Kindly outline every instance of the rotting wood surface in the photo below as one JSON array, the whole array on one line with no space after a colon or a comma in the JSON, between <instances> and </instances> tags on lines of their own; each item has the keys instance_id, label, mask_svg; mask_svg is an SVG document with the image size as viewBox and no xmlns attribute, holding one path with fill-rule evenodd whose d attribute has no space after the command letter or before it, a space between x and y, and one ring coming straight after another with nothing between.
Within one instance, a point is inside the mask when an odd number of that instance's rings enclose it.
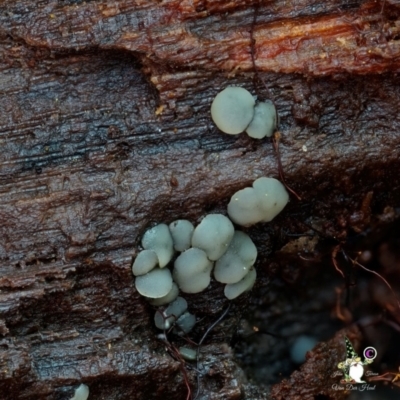
<instances>
[{"instance_id":1,"label":"rotting wood surface","mask_svg":"<svg viewBox=\"0 0 400 400\"><path fill-rule=\"evenodd\" d=\"M322 221L329 234L344 240L348 232L367 228L370 217L360 212L364 200L372 191L371 216L399 203L400 91L396 74L400 67L400 5L395 1L270 1L266 2L242 1L68 1L1 1L0 5L0 128L2 151L0 157L0 335L0 399L69 399L79 381L89 384L92 398L116 399L187 398L179 363L168 355L152 324L153 310L135 292L130 267L143 231L152 223L188 218L195 222L206 213L224 210L232 194L259 176L277 176L277 164L271 142L221 135L210 120L209 109L213 96L226 85L240 85L275 102L281 119L280 151L287 182L302 196L302 202L292 201L281 217L267 227L259 227L251 232L261 251L257 266L261 280L251 296L261 295L268 281L268 255L286 243L273 236L282 229L299 233L299 222ZM230 339L246 302L239 301L232 310L233 315L211 335L209 351L211 366L201 385L204 399L270 398L267 386L259 389L246 383L228 350L221 343ZM196 340L227 306L220 287L215 286L198 296L188 296L189 307L204 319L195 332ZM254 72L251 55L251 29L257 68L266 85L253 86ZM192 369L188 374L194 392L197 384ZM344 393L328 393L335 399L343 399ZM320 388L310 389L308 396L318 395ZM295 399L295 388L283 387Z\"/></svg>"}]
</instances>

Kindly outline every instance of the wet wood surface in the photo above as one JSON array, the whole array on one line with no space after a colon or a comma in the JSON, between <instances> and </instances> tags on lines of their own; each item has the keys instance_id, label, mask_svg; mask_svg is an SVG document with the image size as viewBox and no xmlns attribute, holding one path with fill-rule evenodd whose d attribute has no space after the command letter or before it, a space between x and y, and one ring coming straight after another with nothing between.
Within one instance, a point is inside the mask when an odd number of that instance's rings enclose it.
<instances>
[{"instance_id":1,"label":"wet wood surface","mask_svg":"<svg viewBox=\"0 0 400 400\"><path fill-rule=\"evenodd\" d=\"M187 218L195 223L208 212L224 212L232 194L261 176L278 176L277 160L271 141L224 135L212 123L209 111L213 97L227 85L241 85L259 97L274 100L280 117L280 154L287 182L303 199L293 200L276 222L249 231L259 247L260 282L250 296L261 296L268 283L270 255L289 240L280 236L281 230L302 234L316 220L328 235L345 241L349 233L366 230L372 218L399 204L400 107L399 56L400 5L393 1L277 1L260 2L248 1L41 1L0 1L0 262L0 393L7 393L5 399L69 399L80 382L89 384L93 398L122 399L141 398L186 399L186 389L178 363L169 355L152 322L154 310L135 291L130 267L142 234L151 223ZM201 386L206 399L269 398L269 386L258 388L237 377L240 369L222 343L230 341L245 305L240 300L223 326L216 329L209 342L215 373L210 373ZM221 288L215 285L201 295L188 297L189 306L202 320L193 335L196 341L227 306ZM197 391L194 370L189 373L192 390ZM252 54L260 79L256 80Z\"/></svg>"}]
</instances>

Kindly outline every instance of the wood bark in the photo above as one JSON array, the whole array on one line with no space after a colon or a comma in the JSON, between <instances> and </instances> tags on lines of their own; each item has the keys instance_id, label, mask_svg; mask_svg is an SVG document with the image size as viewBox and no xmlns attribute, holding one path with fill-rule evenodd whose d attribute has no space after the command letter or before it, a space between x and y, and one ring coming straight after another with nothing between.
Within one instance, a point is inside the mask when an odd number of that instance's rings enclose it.
<instances>
[{"instance_id":1,"label":"wood bark","mask_svg":"<svg viewBox=\"0 0 400 400\"><path fill-rule=\"evenodd\" d=\"M282 321L293 321L295 299L277 299L281 287L273 281L296 283L296 264L303 265L295 250L277 252L292 239L288 234L320 233L321 242L328 237L343 245L352 234L373 230L386 219L396 221L400 196L400 91L397 74L400 68L400 5L395 0L342 2L337 0L259 1L132 1L48 1L4 0L0 2L0 234L0 399L70 399L80 381L89 385L92 399L185 399L187 394L180 363L171 356L153 324L154 309L136 293L130 268L144 231L152 224L187 218L196 224L207 212L225 212L231 195L261 176L278 177L277 158L271 141L222 134L211 121L209 109L214 96L227 85L241 85L262 99L273 99L280 117L279 151L287 183L302 199L294 199L275 221L248 230L260 250L256 266L260 276L255 289L242 301L235 301L226 320L211 332L201 353L204 374L200 380L200 399L312 399L319 395L341 400L346 394L323 389L311 380L313 361L326 356L325 378L337 367L344 330L313 352L302 376L310 380L305 392L299 386L299 375L270 389L276 378L259 385L246 381L230 347L243 312L266 315L267 324L283 312ZM191 337L197 341L228 305L221 287L215 283L203 294L187 296L189 308L201 319ZM327 273L332 296L319 302L328 316L335 303L334 283ZM195 368L186 366L193 397L197 389ZM330 268L334 266L315 262L312 269ZM312 308L304 307L304 318L312 317ZM349 330L359 342L363 334ZM177 346L183 343L179 338L172 339Z\"/></svg>"}]
</instances>

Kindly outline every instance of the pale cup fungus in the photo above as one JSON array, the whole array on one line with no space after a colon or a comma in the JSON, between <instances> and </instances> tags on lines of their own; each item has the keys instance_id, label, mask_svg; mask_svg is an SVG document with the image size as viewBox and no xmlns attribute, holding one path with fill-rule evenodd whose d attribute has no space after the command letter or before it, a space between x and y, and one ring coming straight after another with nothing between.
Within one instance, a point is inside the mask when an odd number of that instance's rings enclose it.
<instances>
[{"instance_id":1,"label":"pale cup fungus","mask_svg":"<svg viewBox=\"0 0 400 400\"><path fill-rule=\"evenodd\" d=\"M154 306L159 306L171 303L173 301L177 298L179 293L179 289L175 282L174 283L173 281L171 290L164 296L163 297L154 299L148 298L150 304Z\"/></svg>"},{"instance_id":2,"label":"pale cup fungus","mask_svg":"<svg viewBox=\"0 0 400 400\"><path fill-rule=\"evenodd\" d=\"M181 297L178 297L163 311L158 310L155 314L154 320L156 327L160 329L165 330L169 329L187 309L187 303L185 299Z\"/></svg>"},{"instance_id":3,"label":"pale cup fungus","mask_svg":"<svg viewBox=\"0 0 400 400\"><path fill-rule=\"evenodd\" d=\"M256 278L256 271L253 267L250 270L244 278L238 282L233 284L229 284L225 286L224 293L226 297L230 300L231 300L237 297L243 293L250 290L254 285Z\"/></svg>"},{"instance_id":4,"label":"pale cup fungus","mask_svg":"<svg viewBox=\"0 0 400 400\"><path fill-rule=\"evenodd\" d=\"M214 272L214 276L217 281L222 283L231 284L238 282L245 277L256 260L257 256L257 251L256 247L248 235L240 231L236 231L226 253L218 260L216 262Z\"/></svg>"},{"instance_id":5,"label":"pale cup fungus","mask_svg":"<svg viewBox=\"0 0 400 400\"><path fill-rule=\"evenodd\" d=\"M246 89L239 87L227 87L214 98L211 108L211 115L214 122L219 129L225 133L235 135L244 131L249 125L253 118L255 101L253 97Z\"/></svg>"},{"instance_id":6,"label":"pale cup fungus","mask_svg":"<svg viewBox=\"0 0 400 400\"><path fill-rule=\"evenodd\" d=\"M158 263L158 258L156 253L152 250L143 250L137 255L132 267L132 271L135 276L143 275L151 271Z\"/></svg>"},{"instance_id":7,"label":"pale cup fungus","mask_svg":"<svg viewBox=\"0 0 400 400\"><path fill-rule=\"evenodd\" d=\"M196 317L192 314L188 312L185 312L184 314L179 317L176 323L176 324L179 329L175 329L175 333L180 334L185 334L191 331L194 326L196 322Z\"/></svg>"},{"instance_id":8,"label":"pale cup fungus","mask_svg":"<svg viewBox=\"0 0 400 400\"><path fill-rule=\"evenodd\" d=\"M318 342L315 337L308 336L302 335L296 339L290 349L290 354L291 358L294 363L299 364L303 363L306 359L306 353L314 348Z\"/></svg>"},{"instance_id":9,"label":"pale cup fungus","mask_svg":"<svg viewBox=\"0 0 400 400\"><path fill-rule=\"evenodd\" d=\"M179 352L182 357L183 358L188 361L195 361L197 357L197 351L186 347L180 347L179 350Z\"/></svg>"},{"instance_id":10,"label":"pale cup fungus","mask_svg":"<svg viewBox=\"0 0 400 400\"><path fill-rule=\"evenodd\" d=\"M171 291L173 282L170 270L166 268L165 269L155 268L148 273L144 275L137 276L135 280L135 286L137 290L141 295L146 297L155 299L164 297Z\"/></svg>"},{"instance_id":11,"label":"pale cup fungus","mask_svg":"<svg viewBox=\"0 0 400 400\"><path fill-rule=\"evenodd\" d=\"M254 111L254 116L249 126L247 127L246 132L251 138L261 139L265 137L271 137L273 133L276 128L277 121L276 120L276 110L274 105L271 101L267 100L266 102L260 102L255 106Z\"/></svg>"},{"instance_id":12,"label":"pale cup fungus","mask_svg":"<svg viewBox=\"0 0 400 400\"><path fill-rule=\"evenodd\" d=\"M263 177L253 181L253 188L246 188L237 192L232 196L228 206L228 214L232 221L241 226L249 226L261 222L270 222L275 216L279 214L289 201L289 196L283 184L279 181L273 178L267 178Z\"/></svg>"},{"instance_id":13,"label":"pale cup fungus","mask_svg":"<svg viewBox=\"0 0 400 400\"><path fill-rule=\"evenodd\" d=\"M89 395L89 389L87 385L83 384L81 384L75 391L74 396L69 400L87 400Z\"/></svg>"},{"instance_id":14,"label":"pale cup fungus","mask_svg":"<svg viewBox=\"0 0 400 400\"><path fill-rule=\"evenodd\" d=\"M202 250L197 248L191 248L182 253L175 261L174 265L173 276L174 280L182 291L186 293L197 293L202 291L210 284L210 275L213 265L211 261L207 258L207 254Z\"/></svg>"},{"instance_id":15,"label":"pale cup fungus","mask_svg":"<svg viewBox=\"0 0 400 400\"><path fill-rule=\"evenodd\" d=\"M210 260L214 261L220 258L226 251L234 235L234 227L231 221L225 216L221 214L208 214L195 229L192 238L192 246L204 250Z\"/></svg>"},{"instance_id":16,"label":"pale cup fungus","mask_svg":"<svg viewBox=\"0 0 400 400\"><path fill-rule=\"evenodd\" d=\"M260 139L272 136L277 124L277 115L275 107L272 101L268 100L255 104L254 98L246 89L239 87L228 87L219 93L215 97L211 106L211 116L215 124L222 132L235 135L245 131L251 138Z\"/></svg>"},{"instance_id":17,"label":"pale cup fungus","mask_svg":"<svg viewBox=\"0 0 400 400\"><path fill-rule=\"evenodd\" d=\"M260 208L262 210L263 216L262 222L269 222L279 214L287 204L289 200L289 195L284 186L279 180L272 178L261 177L253 182L253 187L259 200Z\"/></svg>"},{"instance_id":18,"label":"pale cup fungus","mask_svg":"<svg viewBox=\"0 0 400 400\"><path fill-rule=\"evenodd\" d=\"M174 245L174 249L177 251L183 252L191 247L191 242L194 229L193 225L190 221L186 220L178 220L171 223L169 227L172 237Z\"/></svg>"},{"instance_id":19,"label":"pale cup fungus","mask_svg":"<svg viewBox=\"0 0 400 400\"><path fill-rule=\"evenodd\" d=\"M150 229L146 231L142 239L142 245L144 249L153 250L157 254L160 268L164 267L169 263L172 258L174 254L173 241L171 234L167 225L165 224L159 224Z\"/></svg>"}]
</instances>

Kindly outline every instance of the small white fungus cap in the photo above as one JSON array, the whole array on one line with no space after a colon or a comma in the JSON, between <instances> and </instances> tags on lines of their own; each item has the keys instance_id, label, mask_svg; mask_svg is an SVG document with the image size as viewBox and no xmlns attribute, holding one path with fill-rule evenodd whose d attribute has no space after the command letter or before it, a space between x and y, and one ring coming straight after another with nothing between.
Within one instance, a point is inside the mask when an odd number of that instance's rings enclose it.
<instances>
[{"instance_id":1,"label":"small white fungus cap","mask_svg":"<svg viewBox=\"0 0 400 400\"><path fill-rule=\"evenodd\" d=\"M290 355L293 362L297 364L303 363L306 359L306 353L314 348L318 342L316 338L309 336L303 335L296 338L296 339L291 347L290 351Z\"/></svg>"},{"instance_id":2,"label":"small white fungus cap","mask_svg":"<svg viewBox=\"0 0 400 400\"><path fill-rule=\"evenodd\" d=\"M169 226L173 241L175 250L182 252L190 248L194 227L190 221L186 220L179 220L172 222Z\"/></svg>"},{"instance_id":3,"label":"small white fungus cap","mask_svg":"<svg viewBox=\"0 0 400 400\"><path fill-rule=\"evenodd\" d=\"M160 298L154 299L148 299L150 304L154 306L159 306L171 303L173 301L178 297L179 291L178 287L174 281L172 285L170 292L166 295Z\"/></svg>"},{"instance_id":4,"label":"small white fungus cap","mask_svg":"<svg viewBox=\"0 0 400 400\"><path fill-rule=\"evenodd\" d=\"M152 250L142 250L137 256L132 266L132 271L135 276L143 275L151 271L158 263L158 258L156 253Z\"/></svg>"},{"instance_id":5,"label":"small white fungus cap","mask_svg":"<svg viewBox=\"0 0 400 400\"><path fill-rule=\"evenodd\" d=\"M196 317L192 314L188 312L185 312L184 314L180 316L176 323L177 325L180 329L176 329L176 333L187 333L191 331L194 326L196 322Z\"/></svg>"},{"instance_id":6,"label":"small white fungus cap","mask_svg":"<svg viewBox=\"0 0 400 400\"><path fill-rule=\"evenodd\" d=\"M225 286L224 293L226 297L230 300L231 300L237 297L243 293L250 290L254 285L256 278L256 271L253 267L244 278L238 282L233 284L229 284Z\"/></svg>"},{"instance_id":7,"label":"small white fungus cap","mask_svg":"<svg viewBox=\"0 0 400 400\"><path fill-rule=\"evenodd\" d=\"M89 388L87 385L83 384L81 384L75 391L74 396L70 399L73 400L87 400L89 395Z\"/></svg>"},{"instance_id":8,"label":"small white fungus cap","mask_svg":"<svg viewBox=\"0 0 400 400\"><path fill-rule=\"evenodd\" d=\"M258 103L255 107L254 112L254 117L249 126L247 127L246 132L251 138L261 139L265 137L271 137L273 133L276 128L276 110L274 105L270 100Z\"/></svg>"},{"instance_id":9,"label":"small white fungus cap","mask_svg":"<svg viewBox=\"0 0 400 400\"><path fill-rule=\"evenodd\" d=\"M182 253L175 261L174 265L173 276L174 280L182 291L186 293L197 293L202 291L210 284L210 276L213 265L211 261L207 257L206 253L202 250L197 248L191 248Z\"/></svg>"},{"instance_id":10,"label":"small white fungus cap","mask_svg":"<svg viewBox=\"0 0 400 400\"><path fill-rule=\"evenodd\" d=\"M272 178L261 177L253 182L253 187L260 202L260 207L263 213L263 217L262 222L269 222L279 214L287 204L289 200L289 196L287 191L283 184L279 180Z\"/></svg>"},{"instance_id":11,"label":"small white fungus cap","mask_svg":"<svg viewBox=\"0 0 400 400\"><path fill-rule=\"evenodd\" d=\"M227 87L214 98L211 108L211 115L214 122L219 129L225 133L234 135L243 132L249 125L253 118L255 101L253 97L246 89L239 87Z\"/></svg>"},{"instance_id":12,"label":"small white fungus cap","mask_svg":"<svg viewBox=\"0 0 400 400\"><path fill-rule=\"evenodd\" d=\"M135 282L135 286L138 292L143 296L151 298L160 298L165 296L171 291L173 282L171 274L169 269L162 269L156 268L146 274L136 277Z\"/></svg>"},{"instance_id":13,"label":"small white fungus cap","mask_svg":"<svg viewBox=\"0 0 400 400\"><path fill-rule=\"evenodd\" d=\"M231 284L239 282L243 278L246 276L257 257L257 249L249 236L243 232L236 230L233 238L226 253L215 263L214 276L217 281L222 283Z\"/></svg>"},{"instance_id":14,"label":"small white fungus cap","mask_svg":"<svg viewBox=\"0 0 400 400\"><path fill-rule=\"evenodd\" d=\"M185 299L181 297L177 297L164 311L158 310L155 314L154 320L156 327L163 330L165 329L169 329L187 309L188 305Z\"/></svg>"},{"instance_id":15,"label":"small white fungus cap","mask_svg":"<svg viewBox=\"0 0 400 400\"><path fill-rule=\"evenodd\" d=\"M188 361L192 361L196 360L197 356L197 351L186 347L180 347L179 350L179 352L182 357L183 358Z\"/></svg>"},{"instance_id":16,"label":"small white fungus cap","mask_svg":"<svg viewBox=\"0 0 400 400\"><path fill-rule=\"evenodd\" d=\"M280 213L289 201L289 196L283 184L279 181L273 178L267 178L263 177L253 181L253 188L246 188L237 192L232 196L228 206L228 214L232 221L241 226L249 226L261 222L269 222Z\"/></svg>"},{"instance_id":17,"label":"small white fungus cap","mask_svg":"<svg viewBox=\"0 0 400 400\"><path fill-rule=\"evenodd\" d=\"M172 237L168 227L166 224L160 224L146 231L142 239L142 245L144 249L154 250L158 257L160 269L166 266L172 258L174 254L173 243Z\"/></svg>"},{"instance_id":18,"label":"small white fungus cap","mask_svg":"<svg viewBox=\"0 0 400 400\"><path fill-rule=\"evenodd\" d=\"M220 258L226 251L234 235L234 227L231 221L225 216L221 214L208 214L195 229L192 238L192 246L204 250L210 260L214 261Z\"/></svg>"}]
</instances>

